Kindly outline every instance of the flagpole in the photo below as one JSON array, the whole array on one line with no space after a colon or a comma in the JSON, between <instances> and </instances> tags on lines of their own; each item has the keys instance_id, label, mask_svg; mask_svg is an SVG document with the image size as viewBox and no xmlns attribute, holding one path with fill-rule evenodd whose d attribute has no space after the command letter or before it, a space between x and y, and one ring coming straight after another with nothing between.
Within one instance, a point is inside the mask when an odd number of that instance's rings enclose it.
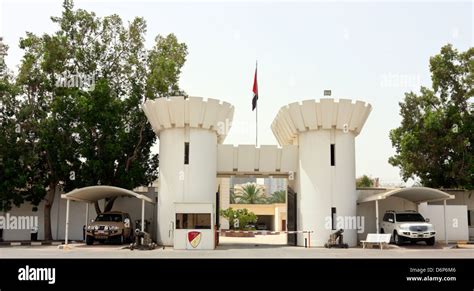
<instances>
[{"instance_id":1,"label":"flagpole","mask_svg":"<svg viewBox=\"0 0 474 291\"><path fill-rule=\"evenodd\" d=\"M258 97L256 103L256 109L255 107L256 111L256 147L258 147ZM256 60L256 72L258 69L258 63Z\"/></svg>"}]
</instances>

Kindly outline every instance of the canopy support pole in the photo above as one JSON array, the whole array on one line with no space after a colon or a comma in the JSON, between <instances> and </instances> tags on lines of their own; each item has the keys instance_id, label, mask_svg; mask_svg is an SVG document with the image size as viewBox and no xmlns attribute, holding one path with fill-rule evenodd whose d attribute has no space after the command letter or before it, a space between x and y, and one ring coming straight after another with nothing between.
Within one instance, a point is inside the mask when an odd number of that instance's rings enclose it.
<instances>
[{"instance_id":1,"label":"canopy support pole","mask_svg":"<svg viewBox=\"0 0 474 291\"><path fill-rule=\"evenodd\" d=\"M142 204L141 217L141 231L144 232L145 228L145 200L142 200ZM143 245L143 238L141 238L141 242Z\"/></svg>"},{"instance_id":2,"label":"canopy support pole","mask_svg":"<svg viewBox=\"0 0 474 291\"><path fill-rule=\"evenodd\" d=\"M89 203L86 203L86 208L85 221L84 238L85 240L87 237L87 228L89 221Z\"/></svg>"},{"instance_id":3,"label":"canopy support pole","mask_svg":"<svg viewBox=\"0 0 474 291\"><path fill-rule=\"evenodd\" d=\"M65 244L67 247L68 243L68 239L69 225L69 215L70 201L68 198L66 201L66 215L65 232Z\"/></svg>"},{"instance_id":4,"label":"canopy support pole","mask_svg":"<svg viewBox=\"0 0 474 291\"><path fill-rule=\"evenodd\" d=\"M446 200L447 199L443 200L443 211L444 227L444 232L445 240L445 244L448 245L447 227L446 206Z\"/></svg>"},{"instance_id":5,"label":"canopy support pole","mask_svg":"<svg viewBox=\"0 0 474 291\"><path fill-rule=\"evenodd\" d=\"M145 228L144 221L145 213L144 215L145 211L145 200L142 200L142 204L141 219L141 231L144 232Z\"/></svg>"},{"instance_id":6,"label":"canopy support pole","mask_svg":"<svg viewBox=\"0 0 474 291\"><path fill-rule=\"evenodd\" d=\"M375 208L376 213L375 217L376 221L376 232L378 235L380 230L379 223L379 207L378 200L375 200L375 206L376 210Z\"/></svg>"}]
</instances>

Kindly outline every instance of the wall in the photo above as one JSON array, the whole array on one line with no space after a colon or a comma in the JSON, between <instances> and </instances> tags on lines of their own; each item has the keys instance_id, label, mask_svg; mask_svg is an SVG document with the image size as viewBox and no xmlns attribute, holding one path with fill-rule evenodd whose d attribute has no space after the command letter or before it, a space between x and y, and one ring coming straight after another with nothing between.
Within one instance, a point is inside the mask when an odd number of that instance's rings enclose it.
<instances>
[{"instance_id":1,"label":"wall","mask_svg":"<svg viewBox=\"0 0 474 291\"><path fill-rule=\"evenodd\" d=\"M173 234L175 222L175 203L180 203L184 202L193 203L215 203L217 188L216 170L217 164L217 136L215 132L211 130L195 128L190 128L187 126L184 128L173 128L160 131L160 194L158 198L158 234L157 238L158 244L170 246L173 245ZM185 142L189 142L189 164L184 164L184 147Z\"/></svg>"},{"instance_id":2,"label":"wall","mask_svg":"<svg viewBox=\"0 0 474 291\"><path fill-rule=\"evenodd\" d=\"M293 145L287 145L280 147L273 145L261 145L259 148L254 145L240 145L236 146L224 144L219 144L217 147L217 169L218 175L249 175L253 174L264 175L273 175L284 174L291 171L296 172L298 156L298 147ZM237 183L237 178L235 182Z\"/></svg>"},{"instance_id":3,"label":"wall","mask_svg":"<svg viewBox=\"0 0 474 291\"><path fill-rule=\"evenodd\" d=\"M275 211L274 220L275 218L274 227L274 231L282 231L282 223L285 222L285 223L286 224L287 217L287 209L286 204L282 203L280 204L274 204L275 206ZM286 226L285 224L285 228L286 228Z\"/></svg>"},{"instance_id":4,"label":"wall","mask_svg":"<svg viewBox=\"0 0 474 291\"><path fill-rule=\"evenodd\" d=\"M448 238L448 241L469 240L469 234L467 216L467 206L463 205L446 205L446 226ZM419 206L419 211L425 218L429 218L431 223L433 224L436 231L436 240L445 241L444 207L441 205L429 205L426 203L421 203Z\"/></svg>"},{"instance_id":5,"label":"wall","mask_svg":"<svg viewBox=\"0 0 474 291\"><path fill-rule=\"evenodd\" d=\"M66 199L61 199L59 191L57 192L51 212L51 221L52 235L54 240L64 240L65 234L66 206ZM69 232L69 240L83 240L82 229L86 222L86 204L81 202L70 201ZM121 197L116 199L112 210L128 212L130 215L134 224L136 220L141 219L141 200L129 197ZM44 202L38 206L38 211L32 212L32 206L28 204L23 204L18 208L14 207L11 211L7 211L10 215L21 216L28 216L33 215L38 216L39 229L38 232L38 240L44 239ZM6 241L11 241L30 240L30 230L4 230L2 238ZM145 203L145 219L149 220L153 223L155 223L154 213L156 213L154 204L149 203ZM94 219L97 215L93 204L89 205L89 220ZM156 192L145 193L149 197L155 200ZM154 226L151 224L149 230L153 233ZM98 203L103 210L103 200ZM6 212L0 212L0 215L5 216Z\"/></svg>"},{"instance_id":6,"label":"wall","mask_svg":"<svg viewBox=\"0 0 474 291\"><path fill-rule=\"evenodd\" d=\"M467 210L471 210L471 226L468 227L469 237L474 238L474 190L461 190L443 189L442 191L452 195L455 195L455 199L449 200L447 200L447 205L465 205L467 206ZM434 203L430 203L430 205L439 205L443 203L441 202L438 202Z\"/></svg>"},{"instance_id":7,"label":"wall","mask_svg":"<svg viewBox=\"0 0 474 291\"><path fill-rule=\"evenodd\" d=\"M296 185L298 214L298 230L309 230L314 231L314 245L323 246L329 238L330 234L335 231L325 224L331 217L331 208L335 206L337 217L356 217L356 202L357 198L355 186L355 175L354 134L350 132L344 133L343 131L333 130L326 130L308 131L300 133L298 137L299 151L299 167L297 173L297 181ZM346 229L344 235L345 241L351 246L356 245L356 229ZM335 165L331 166L330 144L335 144ZM298 245L304 245L304 234L298 234Z\"/></svg>"},{"instance_id":8,"label":"wall","mask_svg":"<svg viewBox=\"0 0 474 291\"><path fill-rule=\"evenodd\" d=\"M158 198L158 204L157 213L158 217L157 232L157 243L163 245L173 245L173 238L170 232L173 228L173 224L175 219L174 214L174 202L178 199L182 200L181 196L183 192L184 183L180 179L184 179L184 146L185 138L184 129L178 128L174 129L170 129L160 132L160 143L159 148L160 158L160 167L159 176L160 186Z\"/></svg>"},{"instance_id":9,"label":"wall","mask_svg":"<svg viewBox=\"0 0 474 291\"><path fill-rule=\"evenodd\" d=\"M228 208L229 208L230 198L230 178L219 178L218 181L219 185L220 203L219 208L224 210ZM221 216L219 217L220 223L220 229L229 229L229 221ZM217 216L220 213L216 213Z\"/></svg>"},{"instance_id":10,"label":"wall","mask_svg":"<svg viewBox=\"0 0 474 291\"><path fill-rule=\"evenodd\" d=\"M210 250L215 248L215 234L216 230L213 228L209 229L175 229L173 233L174 249L182 249L180 250L189 249L189 250L196 249L205 249ZM215 221L214 212L215 212L214 203L176 203L174 208L177 213L211 213L211 221ZM201 232L201 239L199 244L194 248L190 243L188 239L188 233L192 231Z\"/></svg>"}]
</instances>

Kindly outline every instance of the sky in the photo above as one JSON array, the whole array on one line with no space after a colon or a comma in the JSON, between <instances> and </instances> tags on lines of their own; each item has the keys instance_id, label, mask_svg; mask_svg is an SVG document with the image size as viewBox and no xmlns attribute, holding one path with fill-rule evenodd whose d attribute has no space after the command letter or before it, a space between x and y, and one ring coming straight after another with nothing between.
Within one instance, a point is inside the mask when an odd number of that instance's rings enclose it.
<instances>
[{"instance_id":1,"label":"sky","mask_svg":"<svg viewBox=\"0 0 474 291\"><path fill-rule=\"evenodd\" d=\"M175 34L180 41L187 44L189 53L181 75L180 86L189 95L222 100L235 105L234 122L225 144L255 144L255 112L251 111L252 88L256 59L258 62L259 104L258 122L259 144L278 144L269 128L279 109L287 104L308 99L324 98L323 93L326 89L332 90L332 97L366 101L372 105L373 109L361 133L356 139L356 175L378 176L384 185L398 185L402 182L398 170L387 162L395 152L389 139L389 131L399 126L401 120L398 103L403 100L405 92L418 92L421 86L430 86L429 57L438 53L443 45L450 43L461 52L473 46L474 33L473 2L443 1L422 1L411 3L403 1L304 1L293 3L282 1L206 1L96 1L75 1L75 7L93 11L100 17L118 13L126 23L138 16L145 18L148 24L147 47L151 48L157 35ZM10 49L6 60L9 67L14 70L19 65L23 52L18 47L19 39L28 31L38 34L51 33L57 30L49 17L61 15L61 0L0 0L0 34Z\"/></svg>"}]
</instances>

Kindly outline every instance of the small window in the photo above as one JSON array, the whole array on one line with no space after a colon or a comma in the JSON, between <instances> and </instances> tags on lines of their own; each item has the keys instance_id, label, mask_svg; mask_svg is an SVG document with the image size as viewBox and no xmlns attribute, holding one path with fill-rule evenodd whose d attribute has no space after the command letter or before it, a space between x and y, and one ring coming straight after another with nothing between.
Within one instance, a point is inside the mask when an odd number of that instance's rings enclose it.
<instances>
[{"instance_id":1,"label":"small window","mask_svg":"<svg viewBox=\"0 0 474 291\"><path fill-rule=\"evenodd\" d=\"M331 144L330 147L330 152L331 166L335 166L335 144Z\"/></svg>"},{"instance_id":2,"label":"small window","mask_svg":"<svg viewBox=\"0 0 474 291\"><path fill-rule=\"evenodd\" d=\"M211 214L209 213L177 213L176 216L176 229L211 229Z\"/></svg>"},{"instance_id":3,"label":"small window","mask_svg":"<svg viewBox=\"0 0 474 291\"><path fill-rule=\"evenodd\" d=\"M385 222L389 222L393 223L394 221L394 214L392 213L386 213L383 218L384 223Z\"/></svg>"},{"instance_id":4,"label":"small window","mask_svg":"<svg viewBox=\"0 0 474 291\"><path fill-rule=\"evenodd\" d=\"M337 222L336 208L334 207L332 207L331 210L332 226L332 230L336 230Z\"/></svg>"},{"instance_id":5,"label":"small window","mask_svg":"<svg viewBox=\"0 0 474 291\"><path fill-rule=\"evenodd\" d=\"M395 215L392 213L391 212L388 216L388 221L392 223L396 222L395 221Z\"/></svg>"},{"instance_id":6,"label":"small window","mask_svg":"<svg viewBox=\"0 0 474 291\"><path fill-rule=\"evenodd\" d=\"M189 164L189 142L185 142L185 146L184 159L184 164L187 164L185 165Z\"/></svg>"}]
</instances>

